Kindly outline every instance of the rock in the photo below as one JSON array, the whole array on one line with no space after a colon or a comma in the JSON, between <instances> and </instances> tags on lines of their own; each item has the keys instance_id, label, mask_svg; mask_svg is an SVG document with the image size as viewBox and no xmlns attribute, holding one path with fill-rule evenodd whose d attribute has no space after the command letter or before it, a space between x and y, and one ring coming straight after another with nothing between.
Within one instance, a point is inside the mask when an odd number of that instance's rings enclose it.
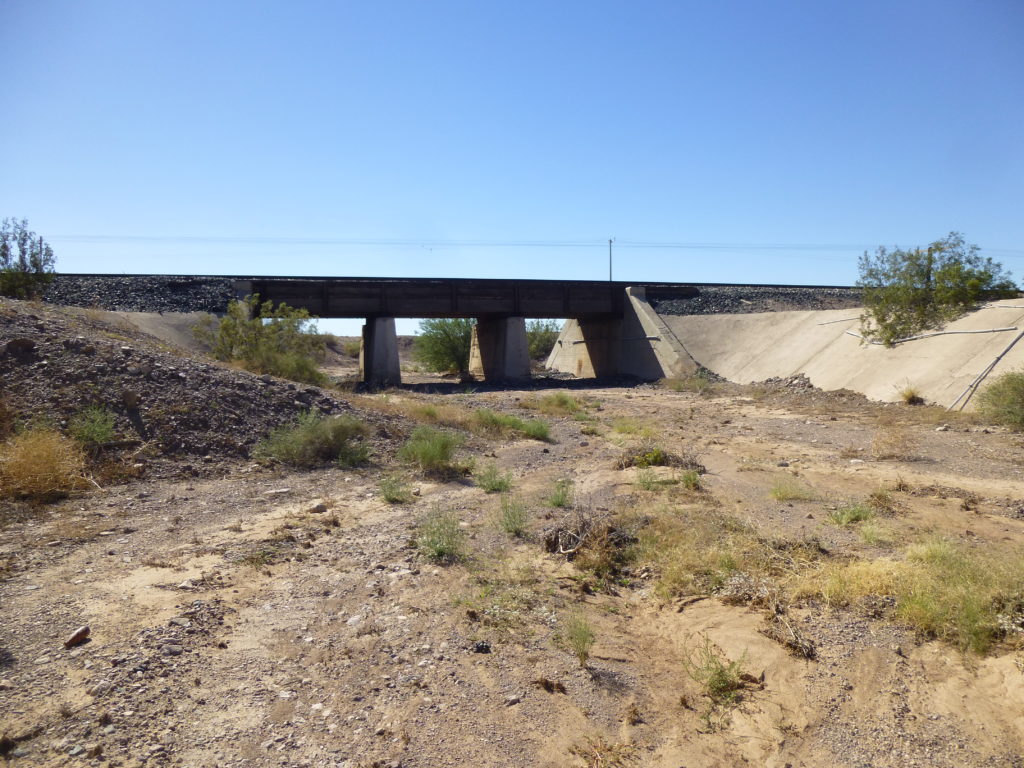
<instances>
[{"instance_id":1,"label":"rock","mask_svg":"<svg viewBox=\"0 0 1024 768\"><path fill-rule=\"evenodd\" d=\"M169 620L169 624L187 628L191 626L191 621L187 618L179 616L180 617L174 617Z\"/></svg>"},{"instance_id":2,"label":"rock","mask_svg":"<svg viewBox=\"0 0 1024 768\"><path fill-rule=\"evenodd\" d=\"M316 514L320 514L324 513L328 511L328 507L323 503L319 503L313 507L309 512Z\"/></svg>"},{"instance_id":3,"label":"rock","mask_svg":"<svg viewBox=\"0 0 1024 768\"><path fill-rule=\"evenodd\" d=\"M489 642L485 640L480 640L475 642L473 646L473 652L486 654L487 653L491 653L491 646Z\"/></svg>"},{"instance_id":4,"label":"rock","mask_svg":"<svg viewBox=\"0 0 1024 768\"><path fill-rule=\"evenodd\" d=\"M521 697L516 695L508 696L504 701L506 707L513 706L521 702Z\"/></svg>"},{"instance_id":5,"label":"rock","mask_svg":"<svg viewBox=\"0 0 1024 768\"><path fill-rule=\"evenodd\" d=\"M776 464L777 467L789 467L790 465L791 464L787 461L783 460L782 461L778 461Z\"/></svg>"},{"instance_id":6,"label":"rock","mask_svg":"<svg viewBox=\"0 0 1024 768\"><path fill-rule=\"evenodd\" d=\"M64 648L68 649L81 644L86 641L90 634L90 627L87 625L83 625L74 631L64 642Z\"/></svg>"},{"instance_id":7,"label":"rock","mask_svg":"<svg viewBox=\"0 0 1024 768\"><path fill-rule=\"evenodd\" d=\"M181 645L173 644L169 644L162 646L161 651L164 655L169 656L177 656L181 655L183 651L183 647Z\"/></svg>"},{"instance_id":8,"label":"rock","mask_svg":"<svg viewBox=\"0 0 1024 768\"><path fill-rule=\"evenodd\" d=\"M94 758L98 757L103 753L103 748L101 744L90 744L92 745L87 745L85 749L87 757Z\"/></svg>"},{"instance_id":9,"label":"rock","mask_svg":"<svg viewBox=\"0 0 1024 768\"><path fill-rule=\"evenodd\" d=\"M945 432L950 430L950 429L949 425L945 424L943 424L935 429L936 432Z\"/></svg>"},{"instance_id":10,"label":"rock","mask_svg":"<svg viewBox=\"0 0 1024 768\"><path fill-rule=\"evenodd\" d=\"M26 338L16 338L7 342L6 347L6 351L9 355L20 358L29 357L33 355L36 349L36 341Z\"/></svg>"},{"instance_id":11,"label":"rock","mask_svg":"<svg viewBox=\"0 0 1024 768\"><path fill-rule=\"evenodd\" d=\"M13 683L8 679L0 679L0 691L10 690L14 688Z\"/></svg>"},{"instance_id":12,"label":"rock","mask_svg":"<svg viewBox=\"0 0 1024 768\"><path fill-rule=\"evenodd\" d=\"M278 489L274 489L264 492L264 496L274 496L286 494L291 492L291 488L282 488Z\"/></svg>"},{"instance_id":13,"label":"rock","mask_svg":"<svg viewBox=\"0 0 1024 768\"><path fill-rule=\"evenodd\" d=\"M67 754L70 756L75 757L85 752L85 749L80 745L75 745L68 749Z\"/></svg>"}]
</instances>

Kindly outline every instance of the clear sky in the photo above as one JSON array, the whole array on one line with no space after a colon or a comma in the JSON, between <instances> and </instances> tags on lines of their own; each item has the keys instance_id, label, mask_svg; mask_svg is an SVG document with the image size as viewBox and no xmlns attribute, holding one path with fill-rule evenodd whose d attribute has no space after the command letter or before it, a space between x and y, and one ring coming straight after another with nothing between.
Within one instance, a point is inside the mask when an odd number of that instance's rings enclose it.
<instances>
[{"instance_id":1,"label":"clear sky","mask_svg":"<svg viewBox=\"0 0 1024 768\"><path fill-rule=\"evenodd\" d=\"M232 2L228 0L0 0L0 59L5 107L0 125L0 216L23 217L54 246L60 271L109 272L607 278L607 239L615 237L615 279L851 284L860 252L880 245L921 246L956 229L1022 279L1024 271L1024 0L708 0L700 2L494 1Z\"/></svg>"}]
</instances>

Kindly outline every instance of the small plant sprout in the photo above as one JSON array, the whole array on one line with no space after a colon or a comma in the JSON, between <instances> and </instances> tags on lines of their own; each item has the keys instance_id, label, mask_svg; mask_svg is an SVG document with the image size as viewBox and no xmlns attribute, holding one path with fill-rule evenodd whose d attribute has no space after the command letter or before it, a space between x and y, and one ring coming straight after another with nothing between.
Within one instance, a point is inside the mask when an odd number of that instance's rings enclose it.
<instances>
[{"instance_id":1,"label":"small plant sprout","mask_svg":"<svg viewBox=\"0 0 1024 768\"><path fill-rule=\"evenodd\" d=\"M591 650L596 638L594 630L581 614L573 614L567 620L565 626L565 641L569 648L578 659L581 667L586 667L589 659Z\"/></svg>"},{"instance_id":2,"label":"small plant sprout","mask_svg":"<svg viewBox=\"0 0 1024 768\"><path fill-rule=\"evenodd\" d=\"M490 462L484 465L480 471L476 473L475 478L477 485L483 489L486 493L503 493L509 491L512 486L512 480L511 473L501 473L497 466L494 462Z\"/></svg>"},{"instance_id":3,"label":"small plant sprout","mask_svg":"<svg viewBox=\"0 0 1024 768\"><path fill-rule=\"evenodd\" d=\"M550 497L548 498L548 502L552 507L565 508L571 505L573 498L573 481L567 478L563 478L556 481L554 489Z\"/></svg>"},{"instance_id":4,"label":"small plant sprout","mask_svg":"<svg viewBox=\"0 0 1024 768\"><path fill-rule=\"evenodd\" d=\"M500 510L497 517L498 527L504 532L516 537L521 537L525 535L528 517L527 509L523 502L515 497L504 493L501 498Z\"/></svg>"}]
</instances>

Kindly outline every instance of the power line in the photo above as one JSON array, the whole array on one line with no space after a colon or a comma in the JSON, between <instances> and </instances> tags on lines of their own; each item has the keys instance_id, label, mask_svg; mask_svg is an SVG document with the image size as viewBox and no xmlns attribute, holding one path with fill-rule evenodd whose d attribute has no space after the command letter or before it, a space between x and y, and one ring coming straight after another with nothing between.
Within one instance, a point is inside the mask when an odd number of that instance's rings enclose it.
<instances>
[{"instance_id":1,"label":"power line","mask_svg":"<svg viewBox=\"0 0 1024 768\"><path fill-rule=\"evenodd\" d=\"M49 236L50 240L56 242L100 243L163 243L227 245L292 245L365 247L492 248L592 248L608 244L606 239L538 240L399 238L346 238L324 237L148 235L103 235L70 234ZM687 242L630 240L615 239L618 248L635 249L740 251L839 252L861 252L874 249L870 244L738 242ZM984 252L1014 258L1024 258L1024 248L984 248Z\"/></svg>"}]
</instances>

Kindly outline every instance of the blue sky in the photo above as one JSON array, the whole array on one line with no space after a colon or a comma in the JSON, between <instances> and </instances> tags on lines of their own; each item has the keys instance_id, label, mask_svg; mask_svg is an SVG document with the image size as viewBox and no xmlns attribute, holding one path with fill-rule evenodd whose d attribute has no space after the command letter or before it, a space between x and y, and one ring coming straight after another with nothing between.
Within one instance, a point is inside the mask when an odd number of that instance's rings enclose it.
<instances>
[{"instance_id":1,"label":"blue sky","mask_svg":"<svg viewBox=\"0 0 1024 768\"><path fill-rule=\"evenodd\" d=\"M607 239L614 236L616 279L852 284L858 254L879 245L919 246L957 229L1021 278L1024 272L1024 3L1019 0L619 2L154 2L0 0L0 71L4 72L5 110L0 126L0 216L22 216L54 246L61 271L607 278Z\"/></svg>"}]
</instances>

